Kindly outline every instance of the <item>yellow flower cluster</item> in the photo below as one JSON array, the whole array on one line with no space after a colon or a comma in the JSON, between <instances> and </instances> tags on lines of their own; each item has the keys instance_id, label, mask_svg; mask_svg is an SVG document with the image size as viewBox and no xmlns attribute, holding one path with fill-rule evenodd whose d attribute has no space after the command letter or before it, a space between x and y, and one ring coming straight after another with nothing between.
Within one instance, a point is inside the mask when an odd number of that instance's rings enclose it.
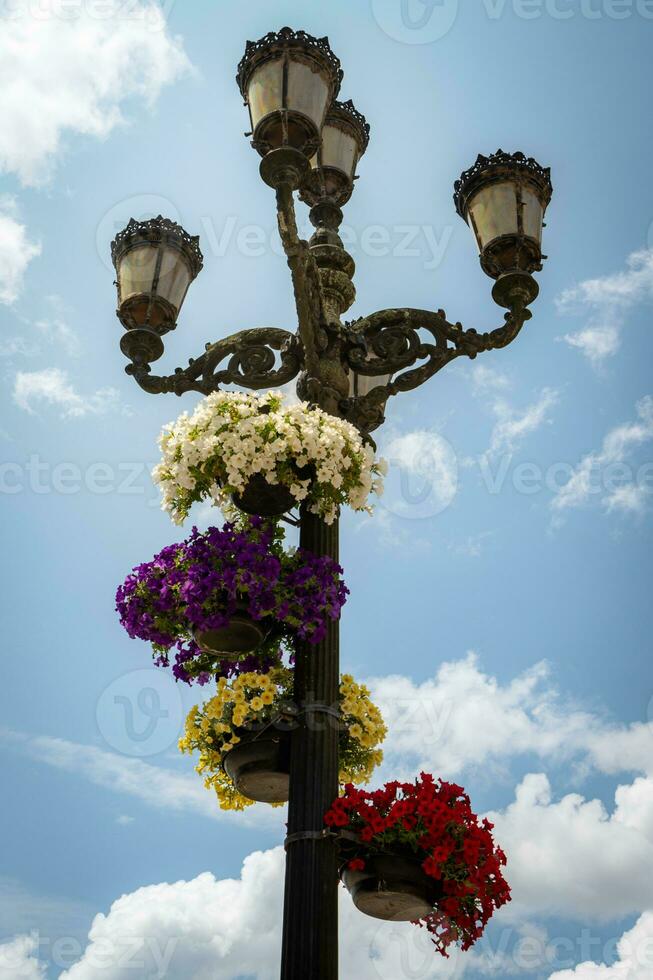
<instances>
[{"instance_id":1,"label":"yellow flower cluster","mask_svg":"<svg viewBox=\"0 0 653 980\"><path fill-rule=\"evenodd\" d=\"M241 741L243 727L254 729L274 721L283 704L292 700L293 671L285 667L278 667L266 674L247 672L229 680L222 678L218 681L216 694L202 706L194 706L187 716L185 734L178 744L183 753L200 752L196 771L205 776L205 787L214 789L221 809L242 810L253 802L239 794L223 767L223 760L227 753ZM343 724L340 740L340 782L367 783L375 767L381 762L383 755L378 747L385 737L387 730L380 712L371 700L368 688L355 682L351 675L342 675L340 689L340 702Z\"/></svg>"},{"instance_id":2,"label":"yellow flower cluster","mask_svg":"<svg viewBox=\"0 0 653 980\"><path fill-rule=\"evenodd\" d=\"M369 689L364 685L359 685L351 675L345 674L341 676L340 693L340 704L345 730L340 749L340 780L342 784L349 782L360 784L368 782L376 766L380 764L383 758L383 753L378 747L387 734L387 729L380 711L371 700Z\"/></svg>"},{"instance_id":3,"label":"yellow flower cluster","mask_svg":"<svg viewBox=\"0 0 653 980\"><path fill-rule=\"evenodd\" d=\"M255 672L244 673L231 680L219 678L216 695L201 707L194 706L187 717L185 735L179 742L179 750L189 754L199 750L199 761L195 770L205 776L205 787L214 789L221 809L242 810L253 802L239 794L230 778L222 768L224 756L242 740L237 730L245 726L255 726L270 722L278 710L280 701L292 695L292 671L281 666L266 674Z\"/></svg>"}]
</instances>

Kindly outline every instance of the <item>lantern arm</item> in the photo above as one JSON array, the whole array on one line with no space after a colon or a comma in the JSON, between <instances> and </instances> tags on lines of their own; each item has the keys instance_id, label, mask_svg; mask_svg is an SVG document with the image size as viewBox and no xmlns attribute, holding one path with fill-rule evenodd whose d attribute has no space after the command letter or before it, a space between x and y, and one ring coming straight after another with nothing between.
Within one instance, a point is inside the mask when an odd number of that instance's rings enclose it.
<instances>
[{"instance_id":1,"label":"lantern arm","mask_svg":"<svg viewBox=\"0 0 653 980\"><path fill-rule=\"evenodd\" d=\"M481 352L505 347L515 339L524 324L533 314L521 304L505 314L505 324L493 331L481 334L474 329L464 330L460 323L449 323L443 310L435 312L416 309L387 309L348 324L349 338L343 351L343 358L347 368L357 374L369 377L390 376L390 381L374 388L365 395L347 398L342 405L343 416L367 434L384 422L385 403L390 396L419 387L454 359L463 355L473 359ZM429 333L432 339L424 340L419 331Z\"/></svg>"},{"instance_id":2,"label":"lantern arm","mask_svg":"<svg viewBox=\"0 0 653 980\"><path fill-rule=\"evenodd\" d=\"M299 237L296 221L293 192L290 184L281 183L276 189L278 230L291 273L298 319L298 333L304 353L305 367L311 376L317 373L321 355L328 347L328 337L325 327L327 319L324 297L319 269L307 242Z\"/></svg>"},{"instance_id":3,"label":"lantern arm","mask_svg":"<svg viewBox=\"0 0 653 980\"><path fill-rule=\"evenodd\" d=\"M237 385L252 390L268 389L283 385L293 380L302 368L303 360L301 346L296 335L278 328L263 327L244 330L206 346L205 353L197 358L190 358L187 369L178 368L169 376L151 375L149 365L143 358L136 358L126 369L143 389L150 393L174 393L178 395L193 390L206 395L219 390L224 385ZM221 367L227 358L226 366Z\"/></svg>"}]
</instances>

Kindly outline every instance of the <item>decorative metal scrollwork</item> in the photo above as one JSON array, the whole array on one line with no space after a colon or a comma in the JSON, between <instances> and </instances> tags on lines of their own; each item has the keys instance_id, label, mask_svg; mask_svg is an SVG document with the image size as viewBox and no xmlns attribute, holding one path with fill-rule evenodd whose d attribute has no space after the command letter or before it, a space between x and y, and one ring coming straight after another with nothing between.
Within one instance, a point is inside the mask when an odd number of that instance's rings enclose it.
<instances>
[{"instance_id":1,"label":"decorative metal scrollwork","mask_svg":"<svg viewBox=\"0 0 653 980\"><path fill-rule=\"evenodd\" d=\"M311 219L318 230L309 244L298 236L292 187L283 181L276 190L278 229L293 281L297 315L297 333L271 327L248 329L206 346L204 354L169 376L151 375L150 363L161 355L163 347L160 337L147 329L126 332L121 347L132 362L127 368L144 390L153 393L215 392L224 384L255 390L281 386L298 377L297 392L301 398L353 423L366 437L383 422L387 399L399 392L415 389L460 355L474 358L481 352L508 346L531 316L527 306L530 294L515 289L511 295L511 312L505 314L505 325L484 334L448 321L444 310L388 309L343 325L337 310L327 300L332 276L338 273L350 282L353 264L336 233L341 211L326 211L323 203L313 209ZM379 379L379 383L365 393L349 396L351 374Z\"/></svg>"},{"instance_id":2,"label":"decorative metal scrollwork","mask_svg":"<svg viewBox=\"0 0 653 980\"><path fill-rule=\"evenodd\" d=\"M270 327L244 330L207 346L204 354L196 359L190 359L187 369L177 368L173 375L163 377L151 375L147 364L136 362L126 368L144 390L153 393L173 392L178 395L193 390L206 394L216 391L223 385L236 384L252 390L272 388L286 384L297 376L303 364L301 345L296 335L280 329ZM219 366L228 358L228 363L223 369Z\"/></svg>"},{"instance_id":3,"label":"decorative metal scrollwork","mask_svg":"<svg viewBox=\"0 0 653 980\"><path fill-rule=\"evenodd\" d=\"M414 309L390 309L381 311L347 325L351 332L351 341L343 352L346 365L355 373L369 377L390 376L391 380L375 387L366 394L344 400L341 407L346 418L364 432L370 432L383 422L385 405L389 396L418 387L454 359L462 355L474 358L480 352L506 346L517 336L523 324L532 315L525 309L506 314L506 324L492 332L480 334L475 329L463 330L461 323L450 324L443 309L436 312ZM422 330L430 334L433 341L426 341L419 335ZM418 361L426 361L418 367L413 367Z\"/></svg>"}]
</instances>

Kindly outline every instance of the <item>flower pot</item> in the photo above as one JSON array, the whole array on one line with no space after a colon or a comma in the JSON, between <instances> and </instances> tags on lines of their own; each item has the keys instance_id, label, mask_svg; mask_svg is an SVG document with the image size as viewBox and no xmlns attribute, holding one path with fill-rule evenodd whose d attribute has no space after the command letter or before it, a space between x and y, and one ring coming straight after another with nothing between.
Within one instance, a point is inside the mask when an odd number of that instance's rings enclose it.
<instances>
[{"instance_id":1,"label":"flower pot","mask_svg":"<svg viewBox=\"0 0 653 980\"><path fill-rule=\"evenodd\" d=\"M251 800L268 803L285 803L289 797L289 734L275 731L270 735L265 734L259 738L244 740L228 752L223 759L223 766L227 774L233 781L239 793Z\"/></svg>"},{"instance_id":2,"label":"flower pot","mask_svg":"<svg viewBox=\"0 0 653 980\"><path fill-rule=\"evenodd\" d=\"M194 631L193 636L202 652L219 656L247 656L258 648L266 637L266 632L260 623L252 618L245 612L237 612L231 618L229 624L223 627Z\"/></svg>"},{"instance_id":3,"label":"flower pot","mask_svg":"<svg viewBox=\"0 0 653 980\"><path fill-rule=\"evenodd\" d=\"M398 855L382 854L365 858L365 870L352 870L345 866L341 872L341 878L351 895L355 906L363 913L378 919L396 921L415 921L429 914L442 895L441 885L423 871L418 860Z\"/></svg>"},{"instance_id":4,"label":"flower pot","mask_svg":"<svg viewBox=\"0 0 653 980\"><path fill-rule=\"evenodd\" d=\"M286 486L281 484L270 484L260 472L250 478L242 494L234 494L233 500L236 506L242 511L250 515L266 517L278 517L288 512L295 504L295 499Z\"/></svg>"}]
</instances>

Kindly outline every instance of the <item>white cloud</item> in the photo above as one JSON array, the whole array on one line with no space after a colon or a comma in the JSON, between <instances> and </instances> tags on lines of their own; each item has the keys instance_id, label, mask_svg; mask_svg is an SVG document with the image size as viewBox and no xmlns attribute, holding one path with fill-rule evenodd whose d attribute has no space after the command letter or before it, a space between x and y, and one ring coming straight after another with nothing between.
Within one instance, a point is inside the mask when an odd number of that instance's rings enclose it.
<instances>
[{"instance_id":1,"label":"white cloud","mask_svg":"<svg viewBox=\"0 0 653 980\"><path fill-rule=\"evenodd\" d=\"M474 558L480 557L483 552L485 542L494 536L494 531L487 531L474 535L470 535L461 541L449 543L449 549L455 556Z\"/></svg>"},{"instance_id":2,"label":"white cloud","mask_svg":"<svg viewBox=\"0 0 653 980\"><path fill-rule=\"evenodd\" d=\"M82 937L86 934L94 910L85 904L65 897L40 893L31 889L16 879L0 876L0 920L3 934L38 932L40 936L52 939L62 936L73 936ZM0 980L4 977L0 968Z\"/></svg>"},{"instance_id":3,"label":"white cloud","mask_svg":"<svg viewBox=\"0 0 653 980\"><path fill-rule=\"evenodd\" d=\"M284 849L251 853L243 863L240 878L217 880L208 872L192 880L144 887L115 901L106 915L97 915L90 930L88 946L78 963L60 975L60 980L130 980L134 976L165 976L166 980L235 980L248 976L260 980L277 980L279 968L283 901ZM408 923L382 923L363 916L355 909L347 893L340 888L340 953L341 975L366 980L391 980L408 975L441 980L461 978L465 971L465 958L454 953L449 961L442 960L434 951L426 933Z\"/></svg>"},{"instance_id":4,"label":"white cloud","mask_svg":"<svg viewBox=\"0 0 653 980\"><path fill-rule=\"evenodd\" d=\"M239 878L218 880L208 871L192 880L146 886L117 899L106 914L95 915L81 959L59 976L59 980L129 980L137 970L139 976L165 976L167 980L236 980L245 976L263 980L277 978L280 949L284 863L284 850L280 847L246 857ZM553 803L549 783L544 775L528 775L518 788L515 801L503 812L489 815L496 824L496 836L509 853L508 873L516 900L497 916L506 924L518 914L527 918L516 925L518 936L533 935L544 946L547 935L529 921L529 916L552 911L583 921L620 916L633 907L651 902L653 886L648 869L653 847L639 832L608 815L600 802L572 795ZM407 923L381 923L359 914L344 889L340 889L340 973L366 980L390 980L409 975L445 980L463 977L468 969L494 975L504 956L500 951L463 954L454 951L449 962L436 957L426 933ZM628 972L616 976L631 980ZM623 943L619 951L625 960Z\"/></svg>"},{"instance_id":5,"label":"white cloud","mask_svg":"<svg viewBox=\"0 0 653 980\"><path fill-rule=\"evenodd\" d=\"M493 411L497 420L493 429L490 442L489 454L494 455L513 452L523 438L535 432L544 424L549 421L551 409L557 404L559 396L556 390L549 388L544 388L536 400L521 411L517 410L504 399L500 398L496 399L493 405Z\"/></svg>"},{"instance_id":6,"label":"white cloud","mask_svg":"<svg viewBox=\"0 0 653 980\"><path fill-rule=\"evenodd\" d=\"M638 303L653 298L653 250L645 249L634 252L629 256L625 270L603 277L586 280L564 291L555 301L560 314L581 314L589 317L586 326L578 331L565 335L564 340L571 346L580 350L595 367L599 367L605 359L615 354L620 346L622 329L628 312Z\"/></svg>"},{"instance_id":7,"label":"white cloud","mask_svg":"<svg viewBox=\"0 0 653 980\"><path fill-rule=\"evenodd\" d=\"M0 944L0 980L44 980L46 973L45 965L39 964L38 957L38 937L33 935L17 937L9 942Z\"/></svg>"},{"instance_id":8,"label":"white cloud","mask_svg":"<svg viewBox=\"0 0 653 980\"><path fill-rule=\"evenodd\" d=\"M495 780L497 767L528 753L552 763L566 761L569 776L591 766L605 773L649 772L617 787L612 808L573 792L556 799L547 776L536 772L524 777L507 807L489 815L496 825L496 838L506 850L514 903L499 915L522 931L537 917L554 914L582 922L621 917L653 907L653 881L649 872L653 856L653 725L617 725L561 699L544 663L504 683L481 671L473 655L459 662L442 665L434 679L418 684L402 676L368 680L390 727L383 770L375 775L374 785L389 777L412 777L419 767L454 779L462 772ZM129 980L134 960L125 965L126 952L143 957L142 976L171 957L165 976L170 980L207 980L217 975L226 980L252 975L260 980L276 976L278 966L283 854L281 849L248 857L239 881L217 881L208 873L190 882L155 885L119 898L108 913L95 918L86 951L78 963L61 976L61 980ZM154 807L224 819L197 776L165 769L135 759L54 738L19 738L6 732L6 738L41 763L66 770L110 791L132 797ZM409 968L429 977L460 977L466 968L492 974L500 960L480 953L441 963L428 947L423 929L378 923L360 916L342 892L342 963L345 974L368 980L394 980ZM280 824L284 814L259 806L243 819ZM138 937L141 947L130 945Z\"/></svg>"},{"instance_id":9,"label":"white cloud","mask_svg":"<svg viewBox=\"0 0 653 980\"><path fill-rule=\"evenodd\" d=\"M617 774L621 772L645 772L653 775L653 722L635 722L628 726L595 726L587 742L593 762L600 771L609 774Z\"/></svg>"},{"instance_id":10,"label":"white cloud","mask_svg":"<svg viewBox=\"0 0 653 980\"><path fill-rule=\"evenodd\" d=\"M128 980L137 968L141 976L158 975L170 980L213 980L217 972L226 979L254 975L260 980L272 980L278 973L279 941L283 876L283 849L251 853L244 861L241 878L218 880L208 872L192 880L160 884L140 889L115 901L107 915L98 914L91 927L87 949L78 963L62 974L61 980ZM132 943L131 965L123 960ZM102 970L97 960L100 949L104 952Z\"/></svg>"},{"instance_id":11,"label":"white cloud","mask_svg":"<svg viewBox=\"0 0 653 980\"><path fill-rule=\"evenodd\" d=\"M70 356L78 356L81 348L78 335L69 322L70 310L59 295L54 294L45 297L46 312L42 317L34 321L21 317L22 323L31 329L30 334L16 335L0 339L0 357L9 359L18 358L32 358L42 353L45 343Z\"/></svg>"},{"instance_id":12,"label":"white cloud","mask_svg":"<svg viewBox=\"0 0 653 980\"><path fill-rule=\"evenodd\" d=\"M480 395L490 392L494 392L504 390L510 386L509 379L505 374L486 364L474 364L471 369L471 375L472 387L475 394Z\"/></svg>"},{"instance_id":13,"label":"white cloud","mask_svg":"<svg viewBox=\"0 0 653 980\"><path fill-rule=\"evenodd\" d=\"M13 203L10 198L4 197L0 199L0 304L11 305L17 300L22 290L24 277L30 262L41 253L41 245L30 240L25 226L17 220ZM2 127L0 127L0 140L2 140ZM0 77L3 72L0 61ZM0 89L0 104L2 100L2 94ZM0 49L3 44L0 39Z\"/></svg>"},{"instance_id":14,"label":"white cloud","mask_svg":"<svg viewBox=\"0 0 653 980\"><path fill-rule=\"evenodd\" d=\"M128 815L119 815L116 819L116 823L121 826L127 826L134 822L134 818Z\"/></svg>"},{"instance_id":15,"label":"white cloud","mask_svg":"<svg viewBox=\"0 0 653 980\"><path fill-rule=\"evenodd\" d=\"M638 920L634 927L622 936L617 946L617 960L610 965L585 962L572 969L555 972L548 980L649 980L653 974L653 911L647 910Z\"/></svg>"},{"instance_id":16,"label":"white cloud","mask_svg":"<svg viewBox=\"0 0 653 980\"><path fill-rule=\"evenodd\" d=\"M639 832L647 840L653 844L653 780L649 778L639 777L632 784L619 786L615 795L615 801L617 805L615 812L615 820Z\"/></svg>"},{"instance_id":17,"label":"white cloud","mask_svg":"<svg viewBox=\"0 0 653 980\"><path fill-rule=\"evenodd\" d=\"M588 326L575 333L565 335L563 339L571 346L580 350L583 355L588 358L595 368L600 367L605 359L616 354L620 347L621 341L621 323L612 312L611 322L605 323L598 322Z\"/></svg>"},{"instance_id":18,"label":"white cloud","mask_svg":"<svg viewBox=\"0 0 653 980\"><path fill-rule=\"evenodd\" d=\"M646 511L650 496L650 490L645 486L633 484L628 484L623 486L615 488L611 493L607 494L604 500L604 505L608 513L618 512L642 515Z\"/></svg>"},{"instance_id":19,"label":"white cloud","mask_svg":"<svg viewBox=\"0 0 653 980\"><path fill-rule=\"evenodd\" d=\"M606 774L637 773L653 774L653 723L618 724L567 699L562 698L551 677L551 666L543 661L503 684L495 677L482 671L477 656L472 653L462 660L442 663L434 677L417 684L409 677L397 675L366 679L390 729L383 747L385 758L379 779L393 777L398 771L409 778L424 768L452 779L466 772L492 779L505 773L511 761L531 754L551 764L573 761L576 776L593 769Z\"/></svg>"},{"instance_id":20,"label":"white cloud","mask_svg":"<svg viewBox=\"0 0 653 980\"><path fill-rule=\"evenodd\" d=\"M562 702L553 685L549 683L550 669L543 661L502 686L496 678L481 671L477 656L471 653L465 659L442 664L434 677L416 685L409 677L394 675L367 680L374 698L383 712L389 731L384 747L385 758L384 769L412 774L425 767L448 778L470 770L486 771L520 755L533 752L541 757L565 757L571 752L585 751L589 733L600 728L600 721L587 713Z\"/></svg>"},{"instance_id":21,"label":"white cloud","mask_svg":"<svg viewBox=\"0 0 653 980\"><path fill-rule=\"evenodd\" d=\"M587 800L578 794L569 794L557 802L553 801L549 779L543 774L528 774L517 788L514 802L503 811L487 814L495 826L495 836L508 855L508 873L514 900L507 913L510 917L525 914L558 914L582 921L616 919L653 906L653 879L649 871L653 864L653 843L637 823L641 810L639 806L643 792L640 787L637 794L631 794L632 787L619 788L616 808L611 815L599 799ZM646 784L647 812L649 816L653 793L653 780L640 780Z\"/></svg>"},{"instance_id":22,"label":"white cloud","mask_svg":"<svg viewBox=\"0 0 653 980\"><path fill-rule=\"evenodd\" d=\"M20 734L4 731L2 736L5 743L13 744L39 762L71 773L110 791L132 797L150 806L167 811L192 813L218 820L236 821L250 825L274 827L282 824L284 811L260 805L251 808L244 813L226 812L219 809L214 794L206 790L202 779L194 772L176 771L113 752L48 736L28 737ZM131 818L118 818L118 822L130 822Z\"/></svg>"},{"instance_id":23,"label":"white cloud","mask_svg":"<svg viewBox=\"0 0 653 980\"><path fill-rule=\"evenodd\" d=\"M592 498L599 500L608 512L618 511L640 513L645 509L650 495L650 490L646 482L635 479L635 473L630 466L622 467L635 449L653 440L653 397L647 395L636 404L637 419L612 428L605 436L600 450L590 453L583 457L567 483L558 490L551 503L552 508L558 512L584 505ZM617 480L626 481L617 484Z\"/></svg>"},{"instance_id":24,"label":"white cloud","mask_svg":"<svg viewBox=\"0 0 653 980\"><path fill-rule=\"evenodd\" d=\"M38 332L51 343L61 348L66 353L72 356L78 355L80 351L79 337L67 321L69 312L60 296L52 295L46 298L49 309L48 315L36 321L35 326Z\"/></svg>"},{"instance_id":25,"label":"white cloud","mask_svg":"<svg viewBox=\"0 0 653 980\"><path fill-rule=\"evenodd\" d=\"M385 489L382 504L383 509L398 517L414 520L436 516L452 503L458 491L458 465L455 451L449 442L436 431L418 430L389 438L382 448L382 454L388 461L390 470L385 482Z\"/></svg>"},{"instance_id":26,"label":"white cloud","mask_svg":"<svg viewBox=\"0 0 653 980\"><path fill-rule=\"evenodd\" d=\"M15 377L13 393L13 399L17 406L31 414L36 414L36 406L42 404L59 409L62 418L80 418L90 414L101 414L121 410L119 392L114 388L109 387L100 389L88 396L81 396L69 381L67 373L57 368L47 368L39 371L29 372L18 372Z\"/></svg>"},{"instance_id":27,"label":"white cloud","mask_svg":"<svg viewBox=\"0 0 653 980\"><path fill-rule=\"evenodd\" d=\"M27 338L20 336L14 336L4 339L0 338L0 357L10 359L16 357L33 357L37 355L41 352L40 346Z\"/></svg>"},{"instance_id":28,"label":"white cloud","mask_svg":"<svg viewBox=\"0 0 653 980\"><path fill-rule=\"evenodd\" d=\"M573 761L575 768L569 775L582 776L590 769L613 775L624 773L653 775L653 724L637 722L629 726L614 723L560 696L545 662L540 663L504 683L481 670L477 656L471 653L465 659L442 663L434 677L417 684L407 676L393 675L366 680L390 730L383 747L386 760L374 777L377 783L400 774L410 778L424 768L450 779L464 774L493 779L504 773L510 762L531 755L552 764ZM63 769L114 792L134 797L149 805L173 811L193 812L213 818L245 820L257 825L279 826L284 813L261 805L237 815L222 813L194 773L176 771L92 746L86 746L50 736L26 737L4 732L4 740L44 764Z\"/></svg>"},{"instance_id":29,"label":"white cloud","mask_svg":"<svg viewBox=\"0 0 653 980\"><path fill-rule=\"evenodd\" d=\"M173 82L190 67L180 40L169 33L164 9L153 0L135 0L134 4L118 0L104 0L62 4L54 2L19 2L3 5L0 35L0 117L3 123L0 133L0 172L15 173L25 185L36 185L50 178L53 162L67 136L75 134L104 138L123 121L122 104L128 100L151 107L163 87Z\"/></svg>"},{"instance_id":30,"label":"white cloud","mask_svg":"<svg viewBox=\"0 0 653 980\"><path fill-rule=\"evenodd\" d=\"M134 797L147 804L177 812L193 812L215 818L218 814L215 798L204 788L202 780L193 775L162 768L138 759L48 736L30 738L26 744L27 752L48 765L74 773L102 787L112 788L115 792Z\"/></svg>"}]
</instances>

